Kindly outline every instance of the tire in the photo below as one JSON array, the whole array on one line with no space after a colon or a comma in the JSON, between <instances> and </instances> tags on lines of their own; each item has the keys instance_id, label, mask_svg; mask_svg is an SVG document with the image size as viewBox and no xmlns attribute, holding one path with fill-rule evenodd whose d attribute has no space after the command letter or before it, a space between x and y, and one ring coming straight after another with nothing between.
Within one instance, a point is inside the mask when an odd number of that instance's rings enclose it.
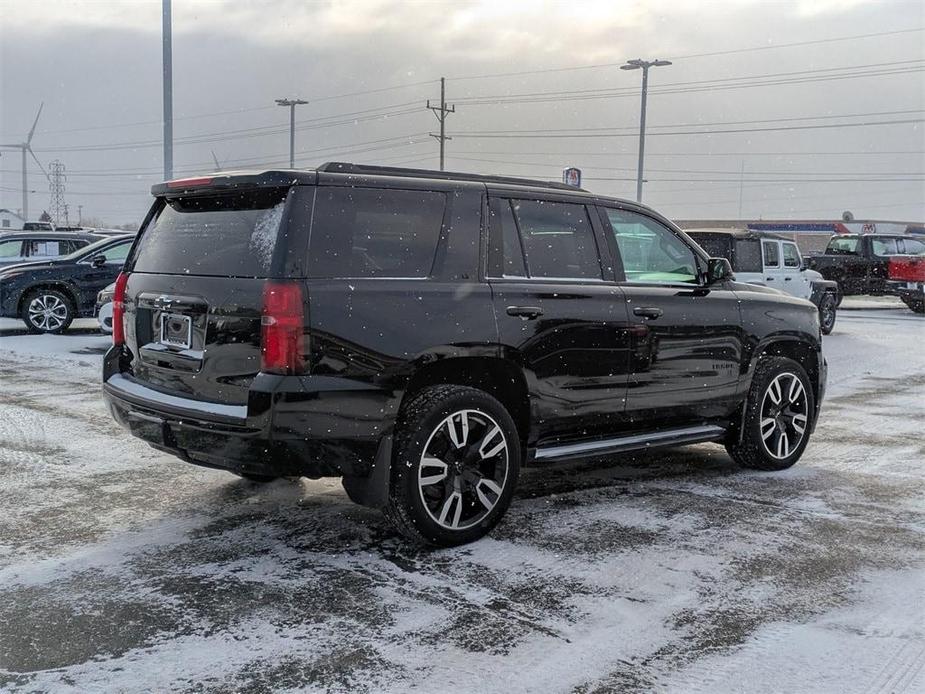
<instances>
[{"instance_id":1,"label":"tire","mask_svg":"<svg viewBox=\"0 0 925 694\"><path fill-rule=\"evenodd\" d=\"M925 313L925 300L916 300L903 298L904 303L914 312L920 314Z\"/></svg>"},{"instance_id":2,"label":"tire","mask_svg":"<svg viewBox=\"0 0 925 694\"><path fill-rule=\"evenodd\" d=\"M264 484L272 482L280 478L275 476L263 475L250 473L236 472L233 474L254 484Z\"/></svg>"},{"instance_id":3,"label":"tire","mask_svg":"<svg viewBox=\"0 0 925 694\"><path fill-rule=\"evenodd\" d=\"M55 289L39 289L29 292L22 304L21 317L29 332L36 334L60 334L68 328L74 319L76 313L73 301L67 294Z\"/></svg>"},{"instance_id":4,"label":"tire","mask_svg":"<svg viewBox=\"0 0 925 694\"><path fill-rule=\"evenodd\" d=\"M792 359L781 357L766 357L760 359L756 367L748 397L741 440L728 441L725 448L736 463L745 468L769 471L781 470L791 467L801 456L809 440L811 419L814 412L814 396L809 378L802 366ZM794 385L795 378L799 385Z\"/></svg>"},{"instance_id":5,"label":"tire","mask_svg":"<svg viewBox=\"0 0 925 694\"><path fill-rule=\"evenodd\" d=\"M394 441L389 501L385 509L386 517L403 535L417 543L448 547L471 542L485 535L498 523L510 504L518 479L521 460L521 447L518 432L513 420L501 403L487 393L473 388L453 385L439 385L425 388L412 396L399 415Z\"/></svg>"},{"instance_id":6,"label":"tire","mask_svg":"<svg viewBox=\"0 0 925 694\"><path fill-rule=\"evenodd\" d=\"M827 291L821 298L818 309L819 313L821 331L823 335L829 335L832 331L836 322L837 302L835 294Z\"/></svg>"}]
</instances>

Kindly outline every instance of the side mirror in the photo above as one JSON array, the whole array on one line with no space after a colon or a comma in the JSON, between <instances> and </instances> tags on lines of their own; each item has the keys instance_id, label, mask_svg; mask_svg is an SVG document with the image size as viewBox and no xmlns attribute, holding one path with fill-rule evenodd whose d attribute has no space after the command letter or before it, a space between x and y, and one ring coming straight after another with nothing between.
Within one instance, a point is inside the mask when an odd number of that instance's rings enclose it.
<instances>
[{"instance_id":1,"label":"side mirror","mask_svg":"<svg viewBox=\"0 0 925 694\"><path fill-rule=\"evenodd\" d=\"M707 264L706 281L705 283L707 286L729 280L734 279L734 274L731 266L729 262L726 258L709 258Z\"/></svg>"},{"instance_id":2,"label":"side mirror","mask_svg":"<svg viewBox=\"0 0 925 694\"><path fill-rule=\"evenodd\" d=\"M105 255L96 255L92 260L90 265L94 268L98 268L102 267L105 263L106 259Z\"/></svg>"}]
</instances>

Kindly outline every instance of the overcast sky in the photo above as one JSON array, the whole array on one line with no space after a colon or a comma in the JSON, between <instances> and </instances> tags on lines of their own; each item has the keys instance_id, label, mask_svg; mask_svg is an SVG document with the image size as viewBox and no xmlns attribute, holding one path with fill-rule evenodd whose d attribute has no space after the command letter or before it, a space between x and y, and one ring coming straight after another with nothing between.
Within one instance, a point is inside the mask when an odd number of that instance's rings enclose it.
<instances>
[{"instance_id":1,"label":"overcast sky","mask_svg":"<svg viewBox=\"0 0 925 694\"><path fill-rule=\"evenodd\" d=\"M739 217L783 218L837 218L848 208L859 218L925 220L925 2L835 0L782 2L715 0L711 2L590 0L554 3L504 1L447 2L173 0L175 175L213 171L213 153L225 169L288 165L288 110L273 105L276 98L297 97L311 101L297 110L297 167L337 160L437 168L436 120L423 102L439 99L439 77L447 77L447 98L457 109L448 118L447 169L558 178L568 164L583 168L586 189L634 198L641 73L616 67L628 58L666 58L675 63L650 72L645 201L676 219ZM113 224L139 221L149 205L149 186L162 178L161 2L0 0L0 143L22 142L42 101L45 105L32 145L45 168L56 158L66 166L69 210ZM0 159L0 207L21 208L20 158L17 150L4 150ZM30 217L49 206L48 182L30 159Z\"/></svg>"}]
</instances>

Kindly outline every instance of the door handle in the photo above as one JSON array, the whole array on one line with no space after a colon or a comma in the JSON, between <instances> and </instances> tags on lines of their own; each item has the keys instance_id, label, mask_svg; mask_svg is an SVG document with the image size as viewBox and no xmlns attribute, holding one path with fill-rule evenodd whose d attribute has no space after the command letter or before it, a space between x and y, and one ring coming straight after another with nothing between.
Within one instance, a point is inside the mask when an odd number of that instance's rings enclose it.
<instances>
[{"instance_id":1,"label":"door handle","mask_svg":"<svg viewBox=\"0 0 925 694\"><path fill-rule=\"evenodd\" d=\"M772 277L768 277L767 276L766 281L772 281L775 279Z\"/></svg>"},{"instance_id":2,"label":"door handle","mask_svg":"<svg viewBox=\"0 0 925 694\"><path fill-rule=\"evenodd\" d=\"M541 307L525 306L508 306L506 310L507 314L511 316L520 317L526 319L534 319L544 314Z\"/></svg>"},{"instance_id":3,"label":"door handle","mask_svg":"<svg viewBox=\"0 0 925 694\"><path fill-rule=\"evenodd\" d=\"M657 319L663 314L663 310L656 307L637 307L633 309L634 315L650 319Z\"/></svg>"},{"instance_id":4,"label":"door handle","mask_svg":"<svg viewBox=\"0 0 925 694\"><path fill-rule=\"evenodd\" d=\"M786 281L791 281L792 279L791 277L787 277L783 279Z\"/></svg>"}]
</instances>

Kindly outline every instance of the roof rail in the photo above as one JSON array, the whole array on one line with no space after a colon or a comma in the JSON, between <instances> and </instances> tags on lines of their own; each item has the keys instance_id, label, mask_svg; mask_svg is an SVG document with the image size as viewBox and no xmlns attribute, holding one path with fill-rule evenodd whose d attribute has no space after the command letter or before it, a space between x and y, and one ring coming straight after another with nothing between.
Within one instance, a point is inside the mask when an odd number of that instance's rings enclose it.
<instances>
[{"instance_id":1,"label":"roof rail","mask_svg":"<svg viewBox=\"0 0 925 694\"><path fill-rule=\"evenodd\" d=\"M532 179L502 176L397 167L367 165L342 162L326 162L315 169L320 172L339 173L358 175L375 175L386 176L441 179L528 186L573 191L588 192L581 188L554 181L541 181Z\"/></svg>"}]
</instances>

